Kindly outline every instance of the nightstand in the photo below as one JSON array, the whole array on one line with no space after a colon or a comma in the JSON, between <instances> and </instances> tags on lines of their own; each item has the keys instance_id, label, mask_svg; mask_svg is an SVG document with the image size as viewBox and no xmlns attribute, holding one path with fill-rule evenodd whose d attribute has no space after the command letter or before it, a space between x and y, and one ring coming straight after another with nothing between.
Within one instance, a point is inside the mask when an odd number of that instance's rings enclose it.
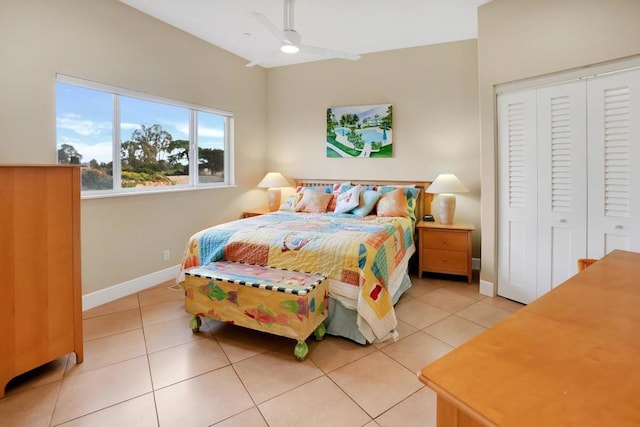
<instances>
[{"instance_id":1,"label":"nightstand","mask_svg":"<svg viewBox=\"0 0 640 427\"><path fill-rule=\"evenodd\" d=\"M244 211L242 215L242 218L247 218L261 215L266 214L272 212L267 208L263 208L261 209L256 209L252 210Z\"/></svg>"},{"instance_id":2,"label":"nightstand","mask_svg":"<svg viewBox=\"0 0 640 427\"><path fill-rule=\"evenodd\" d=\"M457 222L451 225L445 225L435 222L428 222L420 221L417 225L418 230L419 276L421 277L423 272L432 272L466 276L470 284L472 280L471 258L472 254L471 232L476 228L471 224Z\"/></svg>"}]
</instances>

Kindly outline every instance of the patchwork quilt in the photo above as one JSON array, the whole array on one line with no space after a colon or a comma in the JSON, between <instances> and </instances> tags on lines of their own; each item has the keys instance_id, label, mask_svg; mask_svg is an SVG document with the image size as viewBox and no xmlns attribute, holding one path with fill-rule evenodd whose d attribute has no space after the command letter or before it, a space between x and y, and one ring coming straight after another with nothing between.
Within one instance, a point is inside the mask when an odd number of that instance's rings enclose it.
<instances>
[{"instance_id":1,"label":"patchwork quilt","mask_svg":"<svg viewBox=\"0 0 640 427\"><path fill-rule=\"evenodd\" d=\"M231 261L327 275L329 279L329 291L333 296L351 298L357 301L358 328L370 342L386 338L397 324L392 302L392 291L389 286L392 276L397 276L400 264L404 266L414 250L413 222L410 218L369 216L360 218L344 214L310 214L278 211L273 213L225 223L200 231L191 237L186 248L179 280L183 280L185 270L220 260Z\"/></svg>"}]
</instances>

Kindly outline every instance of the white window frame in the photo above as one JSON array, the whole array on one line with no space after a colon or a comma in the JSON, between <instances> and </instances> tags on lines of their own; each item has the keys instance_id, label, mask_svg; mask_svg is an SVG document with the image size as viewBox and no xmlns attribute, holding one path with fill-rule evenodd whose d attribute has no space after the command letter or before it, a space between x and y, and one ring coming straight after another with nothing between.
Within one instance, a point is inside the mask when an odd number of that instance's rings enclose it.
<instances>
[{"instance_id":1,"label":"white window frame","mask_svg":"<svg viewBox=\"0 0 640 427\"><path fill-rule=\"evenodd\" d=\"M153 194L169 192L235 187L235 179L233 153L234 138L233 131L233 113L226 111L157 96L73 77L61 74L56 74L56 82L109 93L114 96L113 107L112 140L113 153L112 172L113 189L107 190L82 190L81 199L99 198L130 195ZM177 107L181 107L189 110L189 184L159 187L129 188L121 188L121 141L120 104L120 96L129 97L151 102L155 102ZM214 114L224 117L225 134L224 143L224 181L217 183L199 183L197 131L198 126L197 119L198 112ZM58 142L56 137L56 148Z\"/></svg>"}]
</instances>

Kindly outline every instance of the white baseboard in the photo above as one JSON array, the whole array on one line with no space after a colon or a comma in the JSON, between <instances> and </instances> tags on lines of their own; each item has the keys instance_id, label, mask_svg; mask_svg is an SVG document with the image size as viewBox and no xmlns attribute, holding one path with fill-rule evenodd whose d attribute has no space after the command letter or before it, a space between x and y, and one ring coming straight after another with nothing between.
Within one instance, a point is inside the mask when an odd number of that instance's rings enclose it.
<instances>
[{"instance_id":1,"label":"white baseboard","mask_svg":"<svg viewBox=\"0 0 640 427\"><path fill-rule=\"evenodd\" d=\"M180 265L176 265L144 276L143 276L97 291L82 296L82 306L84 311L129 295L154 286L160 283L171 280L176 278L180 269Z\"/></svg>"},{"instance_id":2,"label":"white baseboard","mask_svg":"<svg viewBox=\"0 0 640 427\"><path fill-rule=\"evenodd\" d=\"M479 289L479 294L492 297L496 296L495 287L496 286L492 283L484 280L480 280Z\"/></svg>"},{"instance_id":3,"label":"white baseboard","mask_svg":"<svg viewBox=\"0 0 640 427\"><path fill-rule=\"evenodd\" d=\"M480 270L480 258L472 258L472 270Z\"/></svg>"}]
</instances>

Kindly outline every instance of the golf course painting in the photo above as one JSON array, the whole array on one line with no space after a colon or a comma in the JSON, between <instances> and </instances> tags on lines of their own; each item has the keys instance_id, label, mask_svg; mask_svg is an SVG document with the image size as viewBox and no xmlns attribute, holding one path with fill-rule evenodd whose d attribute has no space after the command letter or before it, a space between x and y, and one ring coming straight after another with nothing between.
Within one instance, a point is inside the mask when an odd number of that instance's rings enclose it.
<instances>
[{"instance_id":1,"label":"golf course painting","mask_svg":"<svg viewBox=\"0 0 640 427\"><path fill-rule=\"evenodd\" d=\"M392 104L387 104L376 105L333 107L327 109L326 153L328 158L349 157L360 157L383 158L392 157Z\"/></svg>"}]
</instances>

